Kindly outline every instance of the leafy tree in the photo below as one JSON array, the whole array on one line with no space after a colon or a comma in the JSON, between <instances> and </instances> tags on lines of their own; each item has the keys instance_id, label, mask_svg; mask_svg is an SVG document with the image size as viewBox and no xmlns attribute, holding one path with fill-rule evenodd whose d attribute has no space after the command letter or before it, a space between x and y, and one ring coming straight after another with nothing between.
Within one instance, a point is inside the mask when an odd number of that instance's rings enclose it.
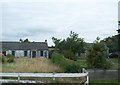
<instances>
[{"instance_id":1,"label":"leafy tree","mask_svg":"<svg viewBox=\"0 0 120 85\"><path fill-rule=\"evenodd\" d=\"M55 45L55 48L60 50L58 51L64 54L64 53L66 54L64 56L67 57L68 58L67 56L65 56L66 55L68 54L65 53L69 53L71 52L70 56L71 54L72 56L72 54L75 55L70 57L69 55L69 59L70 58L73 59L75 59L71 57L74 57L75 57L77 53L78 54L83 53L85 51L84 47L85 43L83 38L79 38L79 35L76 33L71 31L69 37L66 37L68 38L61 40L62 39L58 39L54 37L52 39Z\"/></svg>"},{"instance_id":2,"label":"leafy tree","mask_svg":"<svg viewBox=\"0 0 120 85\"><path fill-rule=\"evenodd\" d=\"M97 37L97 38L92 47L88 48L88 52L87 59L88 67L93 68L100 68L105 69L110 68L110 63L108 66L108 63L106 59L107 54L107 50L105 46L106 45L100 42L100 38Z\"/></svg>"},{"instance_id":3,"label":"leafy tree","mask_svg":"<svg viewBox=\"0 0 120 85\"><path fill-rule=\"evenodd\" d=\"M59 48L60 41L61 40L54 37L52 37L53 42L55 45L55 49L56 51L58 47Z\"/></svg>"}]
</instances>

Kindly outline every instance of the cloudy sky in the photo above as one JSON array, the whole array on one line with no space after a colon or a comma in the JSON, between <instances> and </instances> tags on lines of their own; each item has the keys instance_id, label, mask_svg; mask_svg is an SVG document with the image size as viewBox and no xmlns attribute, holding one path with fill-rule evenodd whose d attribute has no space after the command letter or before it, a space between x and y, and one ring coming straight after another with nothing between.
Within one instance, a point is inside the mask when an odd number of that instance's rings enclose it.
<instances>
[{"instance_id":1,"label":"cloudy sky","mask_svg":"<svg viewBox=\"0 0 120 85\"><path fill-rule=\"evenodd\" d=\"M52 39L51 39L53 36L61 39L65 38L70 35L69 34L71 30L79 34L79 37L83 38L87 42L93 42L96 38L98 36L102 39L109 36L115 35L117 34L116 30L118 29L117 23L118 19L118 1L120 0L60 0L22 0L18 2L18 1L13 0L9 1L10 0L5 0L0 2L0 26L1 36L0 38L4 41L19 41L20 38L24 39L27 38L31 41L39 41L39 42L43 41L47 39L49 45L53 45Z\"/></svg>"}]
</instances>

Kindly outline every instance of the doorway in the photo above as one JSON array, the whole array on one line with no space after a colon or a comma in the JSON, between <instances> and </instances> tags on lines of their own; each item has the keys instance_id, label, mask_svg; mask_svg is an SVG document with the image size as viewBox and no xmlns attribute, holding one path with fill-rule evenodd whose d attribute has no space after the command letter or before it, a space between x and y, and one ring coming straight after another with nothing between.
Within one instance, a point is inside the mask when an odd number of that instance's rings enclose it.
<instances>
[{"instance_id":1,"label":"doorway","mask_svg":"<svg viewBox=\"0 0 120 85\"><path fill-rule=\"evenodd\" d=\"M32 58L35 58L36 56L36 51L32 51Z\"/></svg>"}]
</instances>

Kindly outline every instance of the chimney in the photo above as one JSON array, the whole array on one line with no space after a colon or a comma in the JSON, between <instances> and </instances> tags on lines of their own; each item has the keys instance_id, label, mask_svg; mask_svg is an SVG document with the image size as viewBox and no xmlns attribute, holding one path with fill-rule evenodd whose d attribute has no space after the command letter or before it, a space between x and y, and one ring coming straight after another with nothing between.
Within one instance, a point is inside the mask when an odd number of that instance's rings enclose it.
<instances>
[{"instance_id":1,"label":"chimney","mask_svg":"<svg viewBox=\"0 0 120 85\"><path fill-rule=\"evenodd\" d=\"M45 43L47 43L47 40L45 40Z\"/></svg>"}]
</instances>

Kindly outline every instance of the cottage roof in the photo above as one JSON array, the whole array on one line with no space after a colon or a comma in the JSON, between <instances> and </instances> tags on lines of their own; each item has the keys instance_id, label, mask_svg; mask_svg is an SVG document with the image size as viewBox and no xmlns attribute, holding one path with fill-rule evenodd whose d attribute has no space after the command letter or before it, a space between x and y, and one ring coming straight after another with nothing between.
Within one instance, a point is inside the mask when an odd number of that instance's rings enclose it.
<instances>
[{"instance_id":1,"label":"cottage roof","mask_svg":"<svg viewBox=\"0 0 120 85\"><path fill-rule=\"evenodd\" d=\"M0 42L1 46L2 44L1 48L2 46L2 50L47 50L48 48L48 46L46 42Z\"/></svg>"}]
</instances>

